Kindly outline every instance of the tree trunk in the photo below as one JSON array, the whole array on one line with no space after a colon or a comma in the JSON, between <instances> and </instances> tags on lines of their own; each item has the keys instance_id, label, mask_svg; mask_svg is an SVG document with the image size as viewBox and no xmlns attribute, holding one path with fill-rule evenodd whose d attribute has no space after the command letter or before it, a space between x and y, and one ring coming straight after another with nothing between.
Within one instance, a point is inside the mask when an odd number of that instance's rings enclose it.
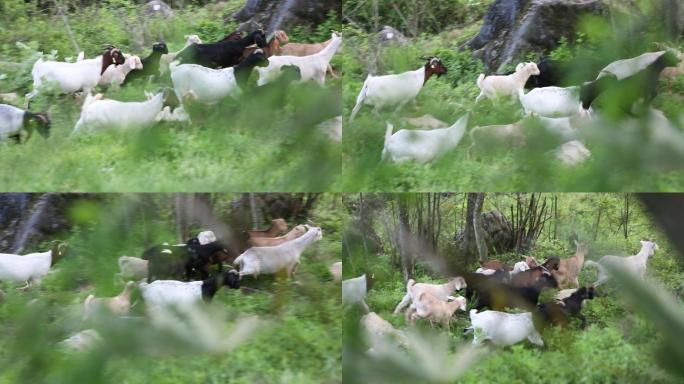
<instances>
[{"instance_id":1,"label":"tree trunk","mask_svg":"<svg viewBox=\"0 0 684 384\"><path fill-rule=\"evenodd\" d=\"M401 264L402 274L404 278L404 282L413 277L414 269L414 258L411 249L413 248L411 242L408 207L407 196L403 195L398 195L399 200L398 203L399 229L399 250L401 258Z\"/></svg>"},{"instance_id":2,"label":"tree trunk","mask_svg":"<svg viewBox=\"0 0 684 384\"><path fill-rule=\"evenodd\" d=\"M188 233L188 194L180 193L176 193L174 199L174 208L176 219L176 231L177 237L179 242L184 243L189 238Z\"/></svg>"},{"instance_id":3,"label":"tree trunk","mask_svg":"<svg viewBox=\"0 0 684 384\"><path fill-rule=\"evenodd\" d=\"M477 249L479 260L483 262L487 260L487 248L484 237L483 229L481 224L482 208L484 200L485 194L483 193L476 193L475 200L474 214L472 219L473 225L473 231L475 238L475 242Z\"/></svg>"}]
</instances>

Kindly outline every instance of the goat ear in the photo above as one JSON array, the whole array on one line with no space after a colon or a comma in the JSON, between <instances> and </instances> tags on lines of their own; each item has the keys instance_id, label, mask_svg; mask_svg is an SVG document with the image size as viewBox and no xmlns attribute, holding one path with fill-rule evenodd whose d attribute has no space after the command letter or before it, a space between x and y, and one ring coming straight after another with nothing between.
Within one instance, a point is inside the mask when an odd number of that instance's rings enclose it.
<instances>
[{"instance_id":1,"label":"goat ear","mask_svg":"<svg viewBox=\"0 0 684 384\"><path fill-rule=\"evenodd\" d=\"M524 65L524 63L519 63L516 67L516 69L514 70L519 71Z\"/></svg>"}]
</instances>

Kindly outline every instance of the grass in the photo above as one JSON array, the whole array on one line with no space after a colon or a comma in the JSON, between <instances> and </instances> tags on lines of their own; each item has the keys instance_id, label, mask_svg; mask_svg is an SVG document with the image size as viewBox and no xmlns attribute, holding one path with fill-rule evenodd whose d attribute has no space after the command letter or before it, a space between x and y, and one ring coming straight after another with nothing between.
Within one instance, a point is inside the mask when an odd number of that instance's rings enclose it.
<instances>
[{"instance_id":1,"label":"grass","mask_svg":"<svg viewBox=\"0 0 684 384\"><path fill-rule=\"evenodd\" d=\"M255 316L259 319L257 332L248 334L243 343L229 351L208 351L198 348L193 339L177 341L142 323L125 319L94 324L108 344L87 353L68 353L57 347L58 342L87 327L81 320L82 303L90 293L103 297L118 295L125 283L114 275L118 272L117 259L120 255L139 255L143 250L142 243L144 227L155 243L175 238L173 221L162 211L158 217L143 222L139 218L122 221L133 213L119 203L120 195L106 195L99 198L112 204L93 205L84 215L83 206L68 216L78 225L60 237L69 244L69 253L45 278L42 285L25 292L18 291L5 282L0 288L7 294L0 307L0 383L32 382L37 383L180 383L252 382L341 383L341 366L340 343L342 331L338 313L340 305L340 285L333 283L327 267L339 259L340 245L339 218L327 207L335 198L324 199L309 215L324 229L323 239L305 249L295 280L263 275L257 280L246 278L241 285L257 289L252 293L224 288L219 291L208 308L211 320L218 322L218 329L229 332L246 317ZM134 318L144 316L144 304L135 290L132 299L138 301L131 313ZM217 331L210 328L194 335L198 340ZM183 327L191 336L193 327Z\"/></svg>"},{"instance_id":2,"label":"grass","mask_svg":"<svg viewBox=\"0 0 684 384\"><path fill-rule=\"evenodd\" d=\"M588 327L584 330L580 328L579 320L574 320L567 328L551 327L542 334L545 346L540 348L526 341L509 347L486 349L487 353L475 363L469 366L458 382L469 383L537 383L616 382L635 383L650 382L673 383L680 381L659 367L656 358L660 352L661 337L653 325L637 314L620 299L616 290L604 287L600 290L601 296L587 302L582 314L587 317ZM375 273L376 281L366 300L371 310L397 328L407 331L413 329L405 324L403 313L394 316L393 310L406 292L400 272L389 264L389 257L381 255L371 263L370 269ZM465 340L461 336L462 330L470 325L467 313L458 311L452 321L449 329L431 329L428 321L419 320L415 330L424 333L423 337L434 337L447 340L451 352L462 350L471 342L471 336ZM649 262L649 276L658 277L667 270L671 271L665 281L667 286L681 284L682 271L679 265L674 273L667 265L674 260L664 251ZM597 273L591 268L584 268L580 276L580 284L593 283ZM443 283L445 279L437 279L423 272L418 272L415 278L421 282ZM547 290L542 295L540 302L549 301L556 292ZM346 315L349 322L361 314L349 310ZM345 334L347 344L350 333L348 329ZM506 259L507 255L496 255L500 259Z\"/></svg>"},{"instance_id":3,"label":"grass","mask_svg":"<svg viewBox=\"0 0 684 384\"><path fill-rule=\"evenodd\" d=\"M346 43L355 48L345 51L343 61L345 68L343 91L344 115L347 119L367 74L370 51L379 49L376 74L398 73L418 68L423 62L418 57L425 55L435 55L442 58L449 71L446 77L429 79L414 103L409 103L395 116L391 108L381 111L378 117L372 113L372 107L364 106L352 125L345 120L343 146L343 189L358 191L452 191L456 190L517 191L674 191L684 189L684 173L681 169L682 152L669 147L669 143L649 142L649 138L628 130L623 122L595 124L582 133L582 140L593 154L588 161L573 168L565 166L550 153L563 142L559 138L541 132L541 127L526 125L528 144L520 149L511 148L507 143L478 150L470 157L466 152L471 143L467 132L455 150L427 165L380 163L380 157L384 141L385 121L393 122L396 131L403 128L416 129L399 120L405 117L416 117L429 114L451 125L463 114L471 113L467 131L478 126L513 123L524 117L518 103L493 103L489 100L473 103L479 92L475 79L483 70L481 64L467 51L459 51L459 46L476 32L478 28L465 28L455 32L423 37L411 41L405 46L369 47L368 36L352 29ZM681 78L669 86L662 86L652 106L664 111L679 132L682 128L679 118L684 102ZM647 123L641 120L639 126L643 128Z\"/></svg>"},{"instance_id":4,"label":"grass","mask_svg":"<svg viewBox=\"0 0 684 384\"><path fill-rule=\"evenodd\" d=\"M18 191L160 192L169 191L338 191L341 166L341 145L328 137L317 124L338 114L342 80L330 79L324 88L306 85L295 87L281 104L258 103L251 100L227 100L214 107L196 108L191 111L192 123L160 123L148 128L124 132L106 131L75 137L69 137L80 114L80 102L71 95L55 95L47 91L32 102L31 111L51 111L52 121L51 135L47 140L35 135L26 144L0 143L0 189ZM40 50L53 59L63 60L74 51L65 32L60 27L41 34L32 29L24 30L26 15L35 23L61 26L61 18L45 15L35 10L36 5L19 3L7 9L7 31L0 40L0 52L19 66L0 67L4 80L0 79L0 91L24 94L30 91L32 81L30 72ZM112 28L114 24L122 26L136 23L136 5L126 1L120 1L110 7L90 6L69 15L73 30L87 57L95 56L103 43L114 43L125 52L147 57L151 47L137 48L139 35L125 28ZM243 1L231 1L202 7L190 6L176 12L174 19L150 19L145 32L148 40L163 36L172 52L183 48L185 34L197 34L205 41L216 41L238 26L223 20L243 5ZM145 101L144 91L154 92L171 85L170 77L148 84L135 84L119 90L107 89L104 97L124 101ZM331 18L318 26L301 26L289 35L293 42L326 41L337 20L332 14ZM257 74L253 74L250 82L255 83Z\"/></svg>"}]
</instances>

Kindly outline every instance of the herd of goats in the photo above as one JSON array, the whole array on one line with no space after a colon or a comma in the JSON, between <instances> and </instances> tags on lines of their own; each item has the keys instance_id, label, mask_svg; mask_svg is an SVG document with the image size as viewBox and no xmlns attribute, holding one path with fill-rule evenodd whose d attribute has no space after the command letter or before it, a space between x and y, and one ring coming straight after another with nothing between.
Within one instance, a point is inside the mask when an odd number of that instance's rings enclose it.
<instances>
[{"instance_id":1,"label":"herd of goats","mask_svg":"<svg viewBox=\"0 0 684 384\"><path fill-rule=\"evenodd\" d=\"M428 319L431 325L439 322L447 329L457 310L466 311L466 304L471 303L469 314L471 325L464 330L464 337L470 333L474 333L472 344L481 344L486 341L498 346L505 346L528 340L534 344L543 346L541 332L550 325L567 325L572 317L580 318L583 329L587 322L582 313L583 301L595 298L595 288L609 281L610 275L606 267L620 267L643 280L647 267L648 259L654 255L658 247L654 241L642 240L640 251L635 255L626 257L607 255L597 261L585 260L587 250L584 244L576 242L576 253L570 258L549 257L543 264L530 256L511 267L498 260L480 262L480 267L473 273L465 273L443 284L417 283L411 278L407 282L406 293L394 310L395 315L404 311L407 324L413 325L419 319ZM373 282L373 275L364 275L343 281L343 303L348 306L357 306L367 313L360 321L371 354L377 351L375 347L388 337L404 348L412 348L409 339L403 331L397 329L370 309L364 299ZM579 275L584 265L598 269L598 278L592 285L580 286ZM560 289L551 302L539 303L540 293L546 289ZM464 290L464 296L454 296L458 290ZM506 312L506 309L517 309L513 312Z\"/></svg>"},{"instance_id":2,"label":"herd of goats","mask_svg":"<svg viewBox=\"0 0 684 384\"><path fill-rule=\"evenodd\" d=\"M152 317L170 308L189 309L201 302L210 302L217 292L224 286L237 290L244 276L271 275L285 273L288 278L294 276L302 254L307 247L323 238L322 229L308 224L296 225L289 230L285 219L273 219L268 229L246 231L248 239L243 247L225 247L225 241L218 239L212 230L203 231L183 244L172 245L164 244L154 246L144 251L141 257L121 256L118 260L121 281L126 281L123 291L115 297L101 298L90 295L85 299L83 315L84 323L99 316L127 316L131 308L131 294L136 287L140 292L148 315ZM67 244L60 241L53 241L50 250L22 255L0 254L0 281L26 285L20 289L25 290L39 284L57 262L67 256ZM86 329L65 340L63 345L69 349L86 350L101 339L94 329ZM333 281L340 282L342 273L342 263L337 261L329 267ZM224 264L232 265L229 270L224 270ZM6 295L0 290L0 301Z\"/></svg>"},{"instance_id":3,"label":"herd of goats","mask_svg":"<svg viewBox=\"0 0 684 384\"><path fill-rule=\"evenodd\" d=\"M576 165L588 159L591 153L581 140L584 128L600 126L602 121L620 121L624 124L624 118L645 117L649 119L649 124L655 144L668 145L679 144L679 149L684 148L684 138L678 128L660 111L650 107L651 101L656 97L659 78L671 79L684 74L684 61L681 53L673 48L655 52L648 52L636 57L614 61L597 71L587 69L596 67L595 60L585 65L543 58L538 62L519 63L513 72L503 75L481 75L474 81L480 90L475 103L487 98L497 105L510 97L521 104L524 118L515 123L474 127L469 130L471 144L468 153L479 144L486 142L502 144L508 148L523 146L526 141L525 125L532 122L542 126L547 132L560 138L561 145L552 153L566 165ZM466 113L451 126L428 115L418 118L405 118L406 123L423 129L404 129L394 132L394 124L387 122L381 159L397 163L407 161L426 163L435 160L456 148L466 132L470 113ZM357 98L349 120L351 124L364 105L373 106L376 114L384 107L396 107L395 114L407 103L414 100L432 76L441 76L447 73L447 67L438 57L427 57L424 64L416 70L397 74L378 76L368 75ZM608 103L601 103L595 110L592 106L597 99ZM575 79L580 71L582 79Z\"/></svg>"},{"instance_id":4,"label":"herd of goats","mask_svg":"<svg viewBox=\"0 0 684 384\"><path fill-rule=\"evenodd\" d=\"M263 30L256 30L246 35L237 30L216 42L204 44L197 35L188 35L185 47L178 52L170 52L164 41L153 44L151 55L144 58L126 54L112 45L107 45L102 55L87 59L81 51L75 62L47 61L39 58L32 67L33 91L26 95L26 105L48 85L61 94L73 94L79 91L83 101L80 117L75 125L73 133L111 128L122 129L147 127L159 121L190 121L190 117L184 105L191 103L204 106L213 106L229 97L237 100L276 93L284 101L291 84L312 81L323 87L327 73L333 73L329 63L341 45L342 37L334 32L330 40L315 44L290 43L287 33L278 29L269 40ZM19 142L28 140L35 130L44 137L49 137L51 121L49 113L33 112L8 104L0 104L0 140L12 139ZM158 88L170 78L174 90L166 88L155 94L144 92L148 100L143 102L126 102L105 98L101 93L93 94L96 87L121 87L138 81ZM20 105L21 100L16 93L0 94L0 100ZM254 71L258 72L257 87L252 87L248 80ZM341 129L333 124L329 136L337 138Z\"/></svg>"}]
</instances>

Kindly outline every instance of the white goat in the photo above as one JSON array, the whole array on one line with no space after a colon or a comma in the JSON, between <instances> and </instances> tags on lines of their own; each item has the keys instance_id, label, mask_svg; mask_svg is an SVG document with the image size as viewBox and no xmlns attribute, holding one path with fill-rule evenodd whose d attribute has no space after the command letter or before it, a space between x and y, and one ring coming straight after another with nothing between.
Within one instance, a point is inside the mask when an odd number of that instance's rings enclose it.
<instances>
[{"instance_id":1,"label":"white goat","mask_svg":"<svg viewBox=\"0 0 684 384\"><path fill-rule=\"evenodd\" d=\"M519 63L515 72L509 75L497 75L487 76L480 74L477 80L477 85L481 91L476 100L476 104L485 96L491 100L501 96L517 96L524 86L530 76L541 74L535 62Z\"/></svg>"},{"instance_id":2,"label":"white goat","mask_svg":"<svg viewBox=\"0 0 684 384\"><path fill-rule=\"evenodd\" d=\"M91 294L85 299L84 306L84 320L91 318L98 311L107 311L112 314L120 316L127 315L131 307L131 303L130 298L132 290L135 284L132 280L126 283L123 291L117 296L109 298L97 298Z\"/></svg>"},{"instance_id":3,"label":"white goat","mask_svg":"<svg viewBox=\"0 0 684 384\"><path fill-rule=\"evenodd\" d=\"M342 277L342 262L340 261L341 262L336 262L332 264L329 268L329 272L333 277L333 281L336 282L340 282Z\"/></svg>"},{"instance_id":4,"label":"white goat","mask_svg":"<svg viewBox=\"0 0 684 384\"><path fill-rule=\"evenodd\" d=\"M475 127L470 130L469 133L471 144L467 151L468 156L472 156L472 150L479 145L487 146L489 144L504 144L509 147L521 147L526 143L526 139L522 124L518 121L517 123L501 125L494 125Z\"/></svg>"},{"instance_id":5,"label":"white goat","mask_svg":"<svg viewBox=\"0 0 684 384\"><path fill-rule=\"evenodd\" d=\"M149 126L155 123L155 119L163 107L165 97L164 92L160 92L151 99L144 102L125 102L108 99L100 99L96 96L88 95L83 105L80 117L76 124L72 134L76 134L85 129L96 130L106 128L122 129L141 128Z\"/></svg>"},{"instance_id":6,"label":"white goat","mask_svg":"<svg viewBox=\"0 0 684 384\"><path fill-rule=\"evenodd\" d=\"M454 292L466 287L467 285L465 281L462 277L457 277L444 284L415 283L415 279L409 279L407 283L405 295L395 308L394 314L398 314L408 305L422 292L427 292L438 299L444 301L446 301Z\"/></svg>"},{"instance_id":7,"label":"white goat","mask_svg":"<svg viewBox=\"0 0 684 384\"><path fill-rule=\"evenodd\" d=\"M149 261L140 258L127 256L122 256L118 258L118 263L120 270L120 276L125 280L134 280L136 281L147 278L148 274L148 265Z\"/></svg>"},{"instance_id":8,"label":"white goat","mask_svg":"<svg viewBox=\"0 0 684 384\"><path fill-rule=\"evenodd\" d=\"M104 86L112 85L115 86L120 86L124 81L127 75L133 70L139 70L143 69L143 65L139 56L135 55L127 55L123 65L116 66L113 64L109 66L101 76L98 84Z\"/></svg>"},{"instance_id":9,"label":"white goat","mask_svg":"<svg viewBox=\"0 0 684 384\"><path fill-rule=\"evenodd\" d=\"M405 348L410 348L410 343L408 337L401 331L396 329L387 321L383 319L373 311L361 317L360 324L364 332L364 338L370 346L369 352L373 353L376 344L389 337L399 345Z\"/></svg>"},{"instance_id":10,"label":"white goat","mask_svg":"<svg viewBox=\"0 0 684 384\"><path fill-rule=\"evenodd\" d=\"M531 269L527 262L523 261L521 261L515 263L513 268L510 273L512 275Z\"/></svg>"},{"instance_id":11,"label":"white goat","mask_svg":"<svg viewBox=\"0 0 684 384\"><path fill-rule=\"evenodd\" d=\"M102 342L102 338L96 330L92 329L88 329L79 332L64 340L59 343L62 348L76 352L83 352L89 350L93 348Z\"/></svg>"},{"instance_id":12,"label":"white goat","mask_svg":"<svg viewBox=\"0 0 684 384\"><path fill-rule=\"evenodd\" d=\"M384 147L382 152L381 159L383 160L387 159L393 162L398 163L412 160L421 163L427 163L443 155L456 147L465 133L469 116L467 113L457 121L451 127L431 130L400 130L392 135L393 125L388 122L385 137Z\"/></svg>"},{"instance_id":13,"label":"white goat","mask_svg":"<svg viewBox=\"0 0 684 384\"><path fill-rule=\"evenodd\" d=\"M269 65L265 67L256 67L259 77L256 85L261 86L277 79L281 72L281 67L287 65L295 65L299 67L301 76L300 83L312 80L322 86L325 84L325 78L327 69L332 58L339 48L342 42L342 37L333 32L331 43L318 53L307 56L271 56L269 59Z\"/></svg>"},{"instance_id":14,"label":"white goat","mask_svg":"<svg viewBox=\"0 0 684 384\"><path fill-rule=\"evenodd\" d=\"M236 99L243 93L238 85L234 67L219 69L214 69L195 64L178 64L175 62L170 65L171 77L176 95L179 100L183 100L186 96L191 95L194 101L211 105L215 104L229 96Z\"/></svg>"},{"instance_id":15,"label":"white goat","mask_svg":"<svg viewBox=\"0 0 684 384\"><path fill-rule=\"evenodd\" d=\"M616 76L618 80L628 77L643 70L668 51L659 51L657 52L648 52L636 57L614 61L602 69L598 74L597 79L612 74Z\"/></svg>"},{"instance_id":16,"label":"white goat","mask_svg":"<svg viewBox=\"0 0 684 384\"><path fill-rule=\"evenodd\" d=\"M577 140L573 140L563 144L554 151L555 157L568 166L575 166L585 161L591 156L591 152L586 147L583 143Z\"/></svg>"},{"instance_id":17,"label":"white goat","mask_svg":"<svg viewBox=\"0 0 684 384\"><path fill-rule=\"evenodd\" d=\"M39 134L46 138L49 136L50 120L49 116L44 113L35 113L24 110L11 105L0 104L0 140L6 140L13 137L19 143L24 135L25 141L29 139L35 129Z\"/></svg>"},{"instance_id":18,"label":"white goat","mask_svg":"<svg viewBox=\"0 0 684 384\"><path fill-rule=\"evenodd\" d=\"M222 286L227 286L234 289L239 288L239 276L235 270L225 271L221 275L207 279L203 281L197 281L185 282L173 280L156 280L151 283L142 282L138 285L148 309L156 310L160 307L171 306L185 307L194 305L203 301L210 301Z\"/></svg>"},{"instance_id":19,"label":"white goat","mask_svg":"<svg viewBox=\"0 0 684 384\"><path fill-rule=\"evenodd\" d=\"M367 293L368 285L368 279L365 273L359 277L343 280L342 285L342 303L349 306L358 305L362 307L366 313L371 312L368 306L365 302L365 297Z\"/></svg>"},{"instance_id":20,"label":"white goat","mask_svg":"<svg viewBox=\"0 0 684 384\"><path fill-rule=\"evenodd\" d=\"M526 339L536 345L543 346L544 344L541 336L534 326L532 312L527 312L515 314L488 310L480 313L475 309L470 310L471 327L475 332L473 340L473 344L477 345L481 343L485 340L491 340L494 345L499 346L506 346L515 344Z\"/></svg>"},{"instance_id":21,"label":"white goat","mask_svg":"<svg viewBox=\"0 0 684 384\"><path fill-rule=\"evenodd\" d=\"M268 247L253 247L249 249L236 258L233 264L239 268L240 277L247 275L252 275L256 278L260 274L274 274L283 269L287 271L288 276L294 276L302 253L307 246L322 239L322 228L305 225L307 232L300 237L276 246Z\"/></svg>"},{"instance_id":22,"label":"white goat","mask_svg":"<svg viewBox=\"0 0 684 384\"><path fill-rule=\"evenodd\" d=\"M197 236L198 240L201 245L203 245L217 241L217 240L216 236L214 232L210 230L205 230L207 231L201 231Z\"/></svg>"},{"instance_id":23,"label":"white goat","mask_svg":"<svg viewBox=\"0 0 684 384\"><path fill-rule=\"evenodd\" d=\"M374 106L374 113L378 113L381 108L396 105L395 114L407 103L416 98L422 88L433 74L440 75L445 74L447 70L440 59L435 57L430 57L425 64L416 70L392 75L376 76L368 75L357 98L356 103L350 116L349 122L351 123L363 105L367 105Z\"/></svg>"},{"instance_id":24,"label":"white goat","mask_svg":"<svg viewBox=\"0 0 684 384\"><path fill-rule=\"evenodd\" d=\"M202 41L198 35L185 35L186 41L184 47L179 50L175 52L171 52L167 54L162 54L160 59L159 66L159 72L161 76L168 71L170 63L174 61L176 56L183 50L189 46L193 44L202 44Z\"/></svg>"},{"instance_id":25,"label":"white goat","mask_svg":"<svg viewBox=\"0 0 684 384\"><path fill-rule=\"evenodd\" d=\"M32 70L33 84L33 91L26 96L29 98L35 96L42 85L45 81L57 83L62 93L72 93L81 90L88 94L97 85L103 72L112 64L118 65L124 63L124 58L120 50L113 48L107 50L104 54L92 59L85 59L74 63L50 61L45 61L41 58L35 62Z\"/></svg>"},{"instance_id":26,"label":"white goat","mask_svg":"<svg viewBox=\"0 0 684 384\"><path fill-rule=\"evenodd\" d=\"M190 121L190 117L182 105L178 107L176 107L172 112L170 106L165 106L159 113L155 118L155 121L180 122Z\"/></svg>"},{"instance_id":27,"label":"white goat","mask_svg":"<svg viewBox=\"0 0 684 384\"><path fill-rule=\"evenodd\" d=\"M417 295L412 307L416 310L407 315L409 321L413 324L417 318L428 318L432 326L435 322L439 322L448 329L451 318L456 310L460 309L465 312L466 306L466 300L463 296L454 297L449 297L453 301L444 301L439 299L427 292L424 291Z\"/></svg>"},{"instance_id":28,"label":"white goat","mask_svg":"<svg viewBox=\"0 0 684 384\"><path fill-rule=\"evenodd\" d=\"M27 283L22 289L30 288L34 283L39 284L41 280L49 271L52 266L65 255L65 244L60 242L54 242L50 250L45 252L33 253L20 256L20 255L0 253L0 281L8 281L16 283Z\"/></svg>"},{"instance_id":29,"label":"white goat","mask_svg":"<svg viewBox=\"0 0 684 384\"><path fill-rule=\"evenodd\" d=\"M636 255L625 257L609 255L604 256L597 262L589 260L585 261L586 266L596 267L598 270L598 280L592 284L596 287L606 282L610 277L608 273L605 269L605 265L612 264L621 265L634 274L643 279L646 271L648 258L654 255L659 246L654 242L645 240L641 240L641 249Z\"/></svg>"},{"instance_id":30,"label":"white goat","mask_svg":"<svg viewBox=\"0 0 684 384\"><path fill-rule=\"evenodd\" d=\"M424 115L419 117L413 118L403 118L402 120L409 124L413 126L422 128L426 129L430 128L431 129L439 128L447 126L447 123L440 120L429 114Z\"/></svg>"},{"instance_id":31,"label":"white goat","mask_svg":"<svg viewBox=\"0 0 684 384\"><path fill-rule=\"evenodd\" d=\"M565 88L552 86L552 87L535 88L525 95L523 88L518 90L519 99L523 107L525 114L530 114L534 113L546 117L566 117L575 115L586 116L589 112L583 108L580 99L580 87L574 86Z\"/></svg>"},{"instance_id":32,"label":"white goat","mask_svg":"<svg viewBox=\"0 0 684 384\"><path fill-rule=\"evenodd\" d=\"M563 140L568 141L577 139L579 132L578 125L580 116L562 117L557 117L555 118L551 117L537 116L537 117L547 131L556 135L560 136Z\"/></svg>"}]
</instances>

